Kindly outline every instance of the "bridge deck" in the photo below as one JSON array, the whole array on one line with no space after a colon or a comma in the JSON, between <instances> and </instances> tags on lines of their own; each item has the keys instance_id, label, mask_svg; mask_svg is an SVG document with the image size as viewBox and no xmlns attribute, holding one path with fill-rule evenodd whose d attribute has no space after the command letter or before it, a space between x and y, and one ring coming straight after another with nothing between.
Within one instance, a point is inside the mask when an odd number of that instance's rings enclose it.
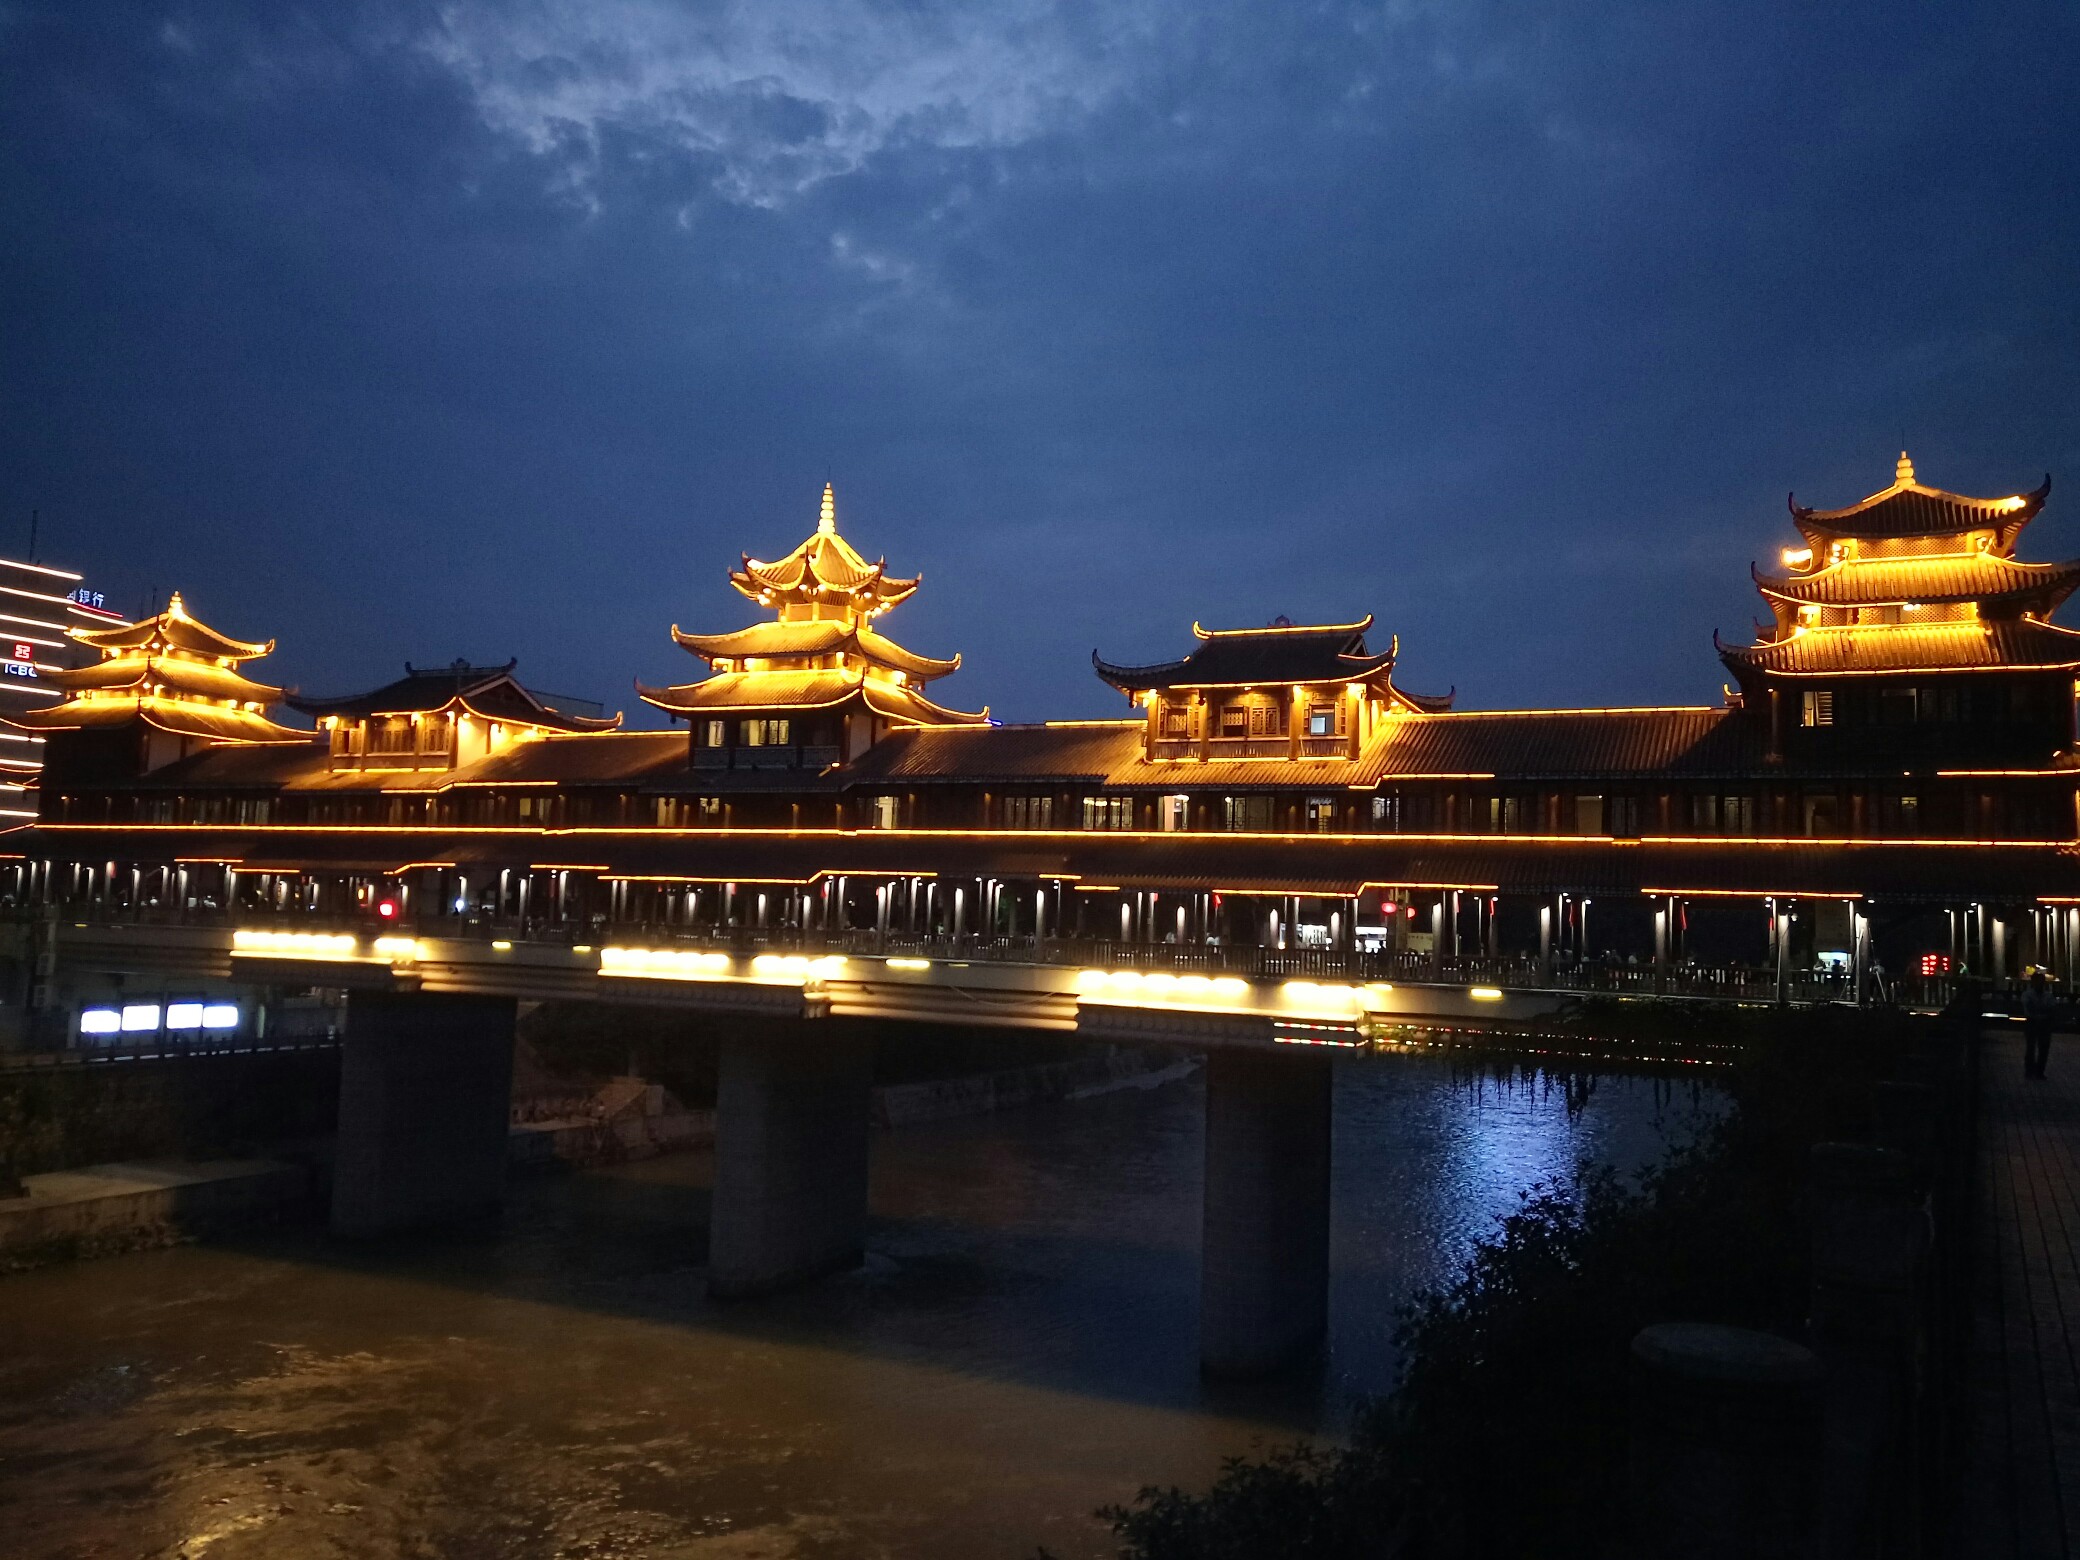
<instances>
[{"instance_id":1,"label":"bridge deck","mask_svg":"<svg viewBox=\"0 0 2080 1560\"><path fill-rule=\"evenodd\" d=\"M2080 1554L2080 1040L2058 1036L2047 1081L2023 1079L2020 1034L1990 1036L1983 1059L1979 1249L1967 1472L1956 1553L1974 1560L2024 1560Z\"/></svg>"}]
</instances>

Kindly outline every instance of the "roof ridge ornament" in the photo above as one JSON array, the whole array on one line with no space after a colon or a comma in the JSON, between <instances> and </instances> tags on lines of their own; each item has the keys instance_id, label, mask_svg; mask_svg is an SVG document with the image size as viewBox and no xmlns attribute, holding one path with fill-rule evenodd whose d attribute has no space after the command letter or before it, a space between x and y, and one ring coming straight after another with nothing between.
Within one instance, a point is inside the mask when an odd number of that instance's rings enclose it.
<instances>
[{"instance_id":1,"label":"roof ridge ornament","mask_svg":"<svg viewBox=\"0 0 2080 1560\"><path fill-rule=\"evenodd\" d=\"M823 491L817 528L818 535L836 536L834 484L828 480Z\"/></svg>"},{"instance_id":2,"label":"roof ridge ornament","mask_svg":"<svg viewBox=\"0 0 2080 1560\"><path fill-rule=\"evenodd\" d=\"M1896 463L1895 486L1906 487L1914 484L1916 480L1914 466L1907 452L1903 448Z\"/></svg>"}]
</instances>

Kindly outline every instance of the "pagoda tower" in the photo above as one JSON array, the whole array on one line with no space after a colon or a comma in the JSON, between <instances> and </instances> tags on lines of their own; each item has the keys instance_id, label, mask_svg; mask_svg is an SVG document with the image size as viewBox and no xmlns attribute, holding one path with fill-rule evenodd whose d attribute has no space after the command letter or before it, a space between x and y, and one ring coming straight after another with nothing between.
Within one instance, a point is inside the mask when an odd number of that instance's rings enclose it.
<instances>
[{"instance_id":1,"label":"pagoda tower","mask_svg":"<svg viewBox=\"0 0 2080 1560\"><path fill-rule=\"evenodd\" d=\"M206 746L312 743L315 734L275 723L263 712L283 698L283 689L251 680L239 669L243 663L271 654L275 641L245 642L223 635L190 615L177 591L162 612L132 625L68 629L70 639L100 652L100 660L70 670L51 669L43 675L68 694L59 704L12 715L13 724L40 732L93 734L69 740L74 747L96 749L94 766L147 772ZM49 766L67 769L54 742Z\"/></svg>"},{"instance_id":2,"label":"pagoda tower","mask_svg":"<svg viewBox=\"0 0 2080 1560\"><path fill-rule=\"evenodd\" d=\"M640 698L690 722L695 767L747 769L825 767L860 754L892 726L986 725L987 711L971 714L943 707L924 696L922 687L959 669L960 656L943 659L915 654L879 633L874 622L916 592L921 579L890 577L883 559L869 564L836 530L834 487L825 485L816 531L786 556L770 564L746 556L729 581L744 597L775 611L775 619L732 632L700 635L672 627L674 641L709 664L713 674L697 682L660 689L637 686Z\"/></svg>"},{"instance_id":3,"label":"pagoda tower","mask_svg":"<svg viewBox=\"0 0 2080 1560\"><path fill-rule=\"evenodd\" d=\"M2049 496L2050 478L2031 491L1992 498L1965 497L1921 484L1903 451L1891 485L1847 508L1824 510L1789 504L1804 545L1783 550L1781 572L1750 571L1774 618L1749 646L1717 645L1747 704L1768 713L1772 756L1794 760L1802 750L1838 757L1846 741L1876 759L1949 756L1968 763L2043 762L2074 747L2074 673L2080 669L2080 634L2050 623L2050 615L2080 584L2080 561L2029 564L2014 557L2017 540Z\"/></svg>"}]
</instances>

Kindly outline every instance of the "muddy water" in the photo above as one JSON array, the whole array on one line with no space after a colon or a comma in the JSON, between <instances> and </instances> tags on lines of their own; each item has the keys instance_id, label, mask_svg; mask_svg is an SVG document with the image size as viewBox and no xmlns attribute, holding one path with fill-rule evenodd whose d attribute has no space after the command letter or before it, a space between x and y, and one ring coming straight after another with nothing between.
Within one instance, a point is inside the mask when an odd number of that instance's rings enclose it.
<instances>
[{"instance_id":1,"label":"muddy water","mask_svg":"<svg viewBox=\"0 0 2080 1560\"><path fill-rule=\"evenodd\" d=\"M1348 1066L1338 1080L1332 1337L1321 1366L1248 1389L1202 1385L1193 1355L1202 1098L1196 1081L889 1134L876 1140L868 1266L779 1301L717 1308L703 1300L700 1255L711 1166L703 1155L517 1183L497 1231L355 1249L307 1231L133 1256L0 1280L0 1552L10 1556L297 1557L1026 1557L1041 1543L1066 1559L1112 1552L1090 1509L1152 1482L1204 1482L1224 1455L1300 1434L1336 1434L1354 1400L1391 1380L1393 1305L1448 1273L1526 1186L1588 1157L1636 1167L1694 1128L1711 1099L1644 1080L1605 1079L1581 1110L1541 1084L1471 1086L1426 1060L1390 1058Z\"/></svg>"}]
</instances>

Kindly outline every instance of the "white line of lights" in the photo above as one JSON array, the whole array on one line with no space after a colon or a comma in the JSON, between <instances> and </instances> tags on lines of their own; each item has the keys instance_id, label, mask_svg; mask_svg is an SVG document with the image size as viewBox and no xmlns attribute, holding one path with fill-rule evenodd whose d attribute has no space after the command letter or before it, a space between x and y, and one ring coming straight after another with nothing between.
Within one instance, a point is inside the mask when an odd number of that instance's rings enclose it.
<instances>
[{"instance_id":1,"label":"white line of lights","mask_svg":"<svg viewBox=\"0 0 2080 1560\"><path fill-rule=\"evenodd\" d=\"M232 955L267 955L329 960L351 959L357 956L357 940L352 934L337 934L267 931L240 929L233 932Z\"/></svg>"},{"instance_id":2,"label":"white line of lights","mask_svg":"<svg viewBox=\"0 0 2080 1560\"><path fill-rule=\"evenodd\" d=\"M101 1035L154 1032L162 1028L162 1009L157 1003L138 1003L115 1007L87 1008L80 1013L79 1030L82 1035ZM163 1028L168 1031L237 1029L241 1020L237 1004L194 1002L167 1003L163 1011Z\"/></svg>"},{"instance_id":3,"label":"white line of lights","mask_svg":"<svg viewBox=\"0 0 2080 1560\"><path fill-rule=\"evenodd\" d=\"M599 950L600 972L603 976L658 979L709 979L728 976L731 968L731 957L724 953L614 946L605 946Z\"/></svg>"},{"instance_id":4,"label":"white line of lights","mask_svg":"<svg viewBox=\"0 0 2080 1560\"><path fill-rule=\"evenodd\" d=\"M925 958L891 957L884 961L886 967L893 970L912 971L923 971L931 968L931 961Z\"/></svg>"}]
</instances>

